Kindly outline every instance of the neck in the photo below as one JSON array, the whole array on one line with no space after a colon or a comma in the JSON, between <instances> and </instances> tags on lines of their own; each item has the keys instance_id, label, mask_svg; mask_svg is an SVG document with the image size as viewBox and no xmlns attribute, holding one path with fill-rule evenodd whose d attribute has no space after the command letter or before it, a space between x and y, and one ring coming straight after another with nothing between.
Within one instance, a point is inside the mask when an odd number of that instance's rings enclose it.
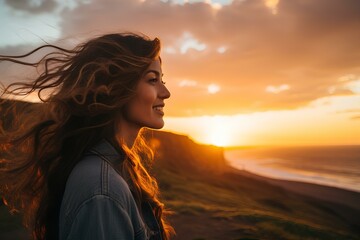
<instances>
[{"instance_id":1,"label":"neck","mask_svg":"<svg viewBox=\"0 0 360 240\"><path fill-rule=\"evenodd\" d=\"M132 148L136 139L138 134L134 134L133 136L133 134L124 136L124 134L117 134L116 139L120 146L123 144L124 144L130 149Z\"/></svg>"},{"instance_id":2,"label":"neck","mask_svg":"<svg viewBox=\"0 0 360 240\"><path fill-rule=\"evenodd\" d=\"M137 137L139 133L141 128L140 128L136 126L132 126L131 124L127 124L123 122L119 122L116 127L116 139L120 146L123 144L127 144L125 145L130 149L132 148Z\"/></svg>"}]
</instances>

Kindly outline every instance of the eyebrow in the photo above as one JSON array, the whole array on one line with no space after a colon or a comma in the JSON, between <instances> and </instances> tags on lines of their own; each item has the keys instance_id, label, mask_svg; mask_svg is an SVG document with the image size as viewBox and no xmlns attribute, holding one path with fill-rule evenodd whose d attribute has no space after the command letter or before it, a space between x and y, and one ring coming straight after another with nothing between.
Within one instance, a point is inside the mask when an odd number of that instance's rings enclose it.
<instances>
[{"instance_id":1,"label":"eyebrow","mask_svg":"<svg viewBox=\"0 0 360 240\"><path fill-rule=\"evenodd\" d=\"M149 73L153 73L157 75L158 76L160 76L160 72L159 72L155 70L149 70L145 72L145 75ZM164 73L162 73L161 76L162 78L164 75Z\"/></svg>"}]
</instances>

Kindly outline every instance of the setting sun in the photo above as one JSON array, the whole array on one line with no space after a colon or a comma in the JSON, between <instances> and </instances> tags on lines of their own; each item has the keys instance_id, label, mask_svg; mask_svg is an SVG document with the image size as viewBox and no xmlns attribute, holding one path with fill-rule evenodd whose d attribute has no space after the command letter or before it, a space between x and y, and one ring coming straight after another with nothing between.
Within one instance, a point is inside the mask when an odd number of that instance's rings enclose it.
<instances>
[{"instance_id":1,"label":"setting sun","mask_svg":"<svg viewBox=\"0 0 360 240\"><path fill-rule=\"evenodd\" d=\"M231 142L231 126L228 124L223 124L227 121L224 121L224 117L217 116L209 119L206 124L207 126L208 131L207 142L214 145L219 146L227 146L232 143Z\"/></svg>"},{"instance_id":2,"label":"setting sun","mask_svg":"<svg viewBox=\"0 0 360 240\"><path fill-rule=\"evenodd\" d=\"M165 130L189 135L194 140L201 143L225 147L239 146L244 145L315 145L358 144L360 134L359 121L351 117L353 113L345 110L348 108L356 110L360 97L346 96L341 97L323 98L324 99L314 101L305 107L294 110L289 110L267 111L248 114L240 114L225 116L206 116L177 118L169 117L165 119ZM338 136L335 138L331 136Z\"/></svg>"},{"instance_id":3,"label":"setting sun","mask_svg":"<svg viewBox=\"0 0 360 240\"><path fill-rule=\"evenodd\" d=\"M2 24L0 46L0 240L37 238L56 239L132 239L137 236L171 240L204 239L360 239L360 0L119 0L0 0L0 19Z\"/></svg>"}]
</instances>

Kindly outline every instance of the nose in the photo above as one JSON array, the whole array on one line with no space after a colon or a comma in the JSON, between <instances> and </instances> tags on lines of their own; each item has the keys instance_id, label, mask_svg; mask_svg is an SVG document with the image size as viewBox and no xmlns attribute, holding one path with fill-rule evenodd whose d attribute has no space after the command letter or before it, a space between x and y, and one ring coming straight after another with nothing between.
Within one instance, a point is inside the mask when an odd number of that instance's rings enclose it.
<instances>
[{"instance_id":1,"label":"nose","mask_svg":"<svg viewBox=\"0 0 360 240\"><path fill-rule=\"evenodd\" d=\"M167 87L166 86L162 84L161 87L161 89L159 93L159 98L163 99L167 99L170 98L171 94Z\"/></svg>"}]
</instances>

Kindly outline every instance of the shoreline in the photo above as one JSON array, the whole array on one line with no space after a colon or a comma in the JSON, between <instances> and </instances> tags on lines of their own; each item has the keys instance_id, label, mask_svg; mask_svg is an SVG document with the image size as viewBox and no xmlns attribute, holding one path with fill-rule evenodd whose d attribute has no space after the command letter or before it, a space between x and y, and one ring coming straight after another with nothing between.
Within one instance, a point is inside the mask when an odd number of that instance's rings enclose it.
<instances>
[{"instance_id":1,"label":"shoreline","mask_svg":"<svg viewBox=\"0 0 360 240\"><path fill-rule=\"evenodd\" d=\"M256 171L251 167L240 164L242 166L237 165L238 160L231 160L226 157L227 164L231 167L240 171L248 172L248 173L267 178L274 180L283 181L295 182L311 184L334 188L360 193L360 187L352 187L348 184L342 183L334 184L328 181L314 180L310 177L306 177L305 175L297 175L291 172L279 169L271 168L267 168L265 174L259 173L261 171ZM277 176L280 175L280 177Z\"/></svg>"},{"instance_id":2,"label":"shoreline","mask_svg":"<svg viewBox=\"0 0 360 240\"><path fill-rule=\"evenodd\" d=\"M311 183L298 181L278 179L262 176L255 173L250 172L246 170L242 170L229 166L230 171L245 177L247 177L268 183L282 188L287 191L290 191L294 193L309 197L315 198L319 200L330 202L346 206L360 211L360 192L355 191L332 186L323 185L315 183Z\"/></svg>"},{"instance_id":3,"label":"shoreline","mask_svg":"<svg viewBox=\"0 0 360 240\"><path fill-rule=\"evenodd\" d=\"M285 181L306 183L341 189L360 193L360 174L359 170L360 164L360 145L344 145L340 146L314 146L310 147L300 146L258 147L256 148L224 150L224 157L229 165L237 169L246 171L267 178Z\"/></svg>"}]
</instances>

